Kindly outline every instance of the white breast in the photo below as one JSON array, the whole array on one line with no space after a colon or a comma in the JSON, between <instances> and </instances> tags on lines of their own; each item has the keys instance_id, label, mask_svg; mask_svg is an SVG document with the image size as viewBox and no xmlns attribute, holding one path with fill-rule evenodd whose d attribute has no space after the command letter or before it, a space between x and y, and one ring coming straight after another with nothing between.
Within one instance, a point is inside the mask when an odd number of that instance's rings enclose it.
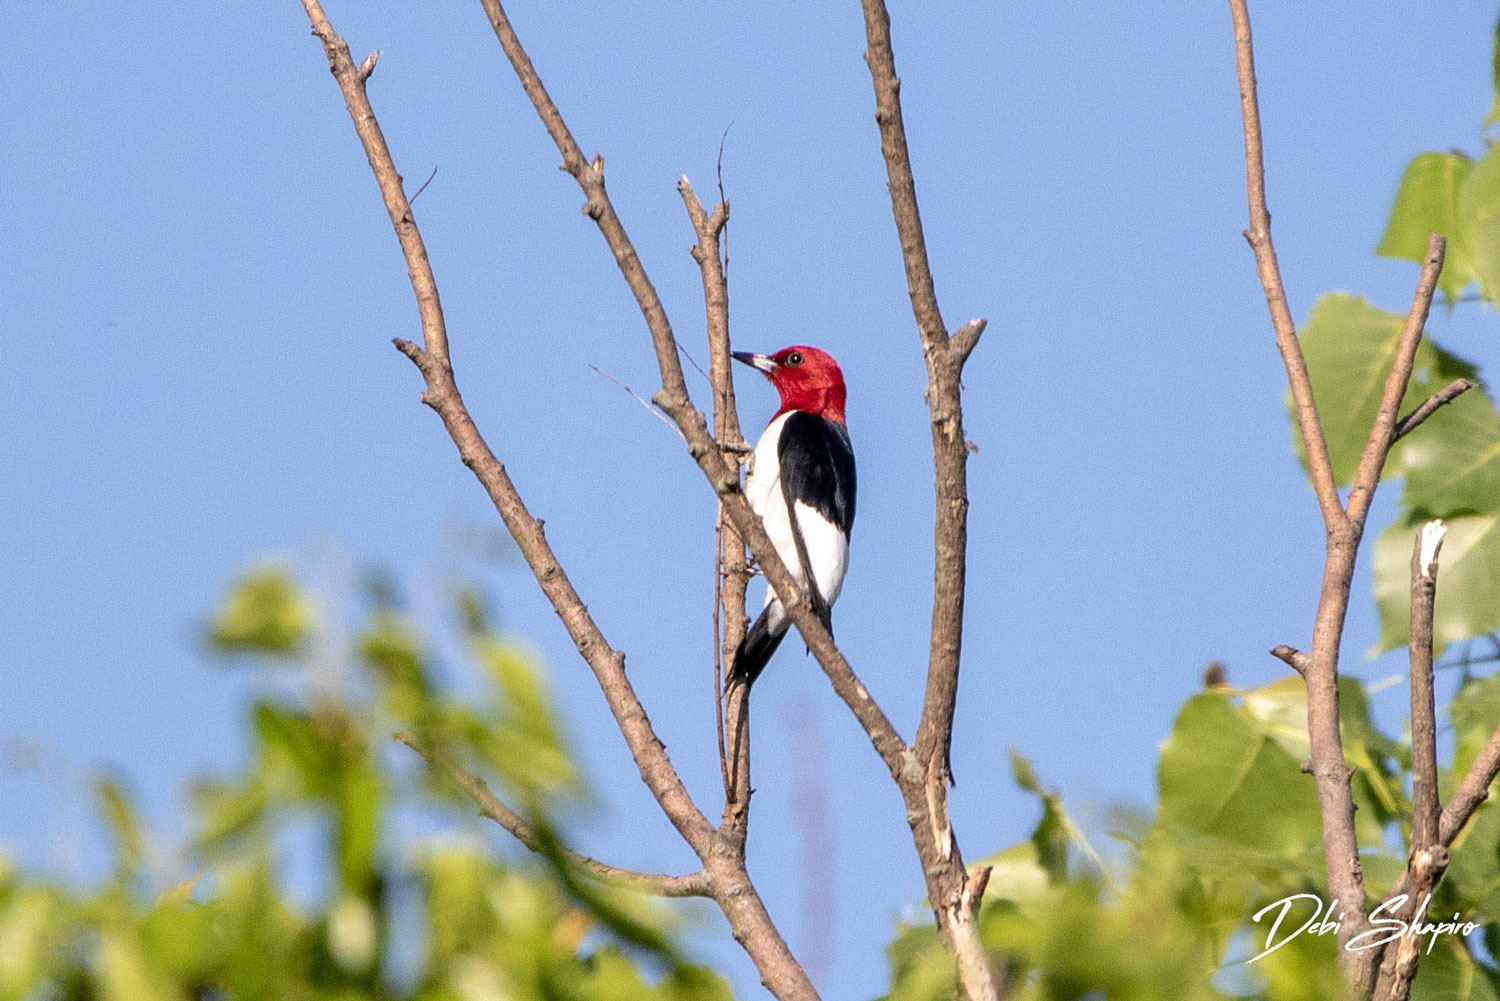
<instances>
[{"instance_id":1,"label":"white breast","mask_svg":"<svg viewBox=\"0 0 1500 1001\"><path fill-rule=\"evenodd\" d=\"M749 505L762 519L770 540L800 586L806 588L806 583L781 486L778 448L781 431L790 413L780 415L772 421L757 443L744 488ZM799 524L819 591L831 607L838 598L848 566L848 544L844 534L833 524L808 505L799 502L795 505ZM766 605L774 603L774 592L767 586Z\"/></svg>"}]
</instances>

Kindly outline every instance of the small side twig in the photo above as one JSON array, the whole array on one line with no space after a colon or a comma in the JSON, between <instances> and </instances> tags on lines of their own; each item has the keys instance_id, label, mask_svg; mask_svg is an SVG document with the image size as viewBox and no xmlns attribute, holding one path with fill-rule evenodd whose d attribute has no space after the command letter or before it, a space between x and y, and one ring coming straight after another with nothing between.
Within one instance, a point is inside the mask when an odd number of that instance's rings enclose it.
<instances>
[{"instance_id":1,"label":"small side twig","mask_svg":"<svg viewBox=\"0 0 1500 1001\"><path fill-rule=\"evenodd\" d=\"M1401 439L1419 426L1438 409L1454 400L1463 393L1474 387L1474 383L1466 378L1459 378L1433 394L1415 409L1397 422L1393 434L1393 442Z\"/></svg>"},{"instance_id":2,"label":"small side twig","mask_svg":"<svg viewBox=\"0 0 1500 1001\"><path fill-rule=\"evenodd\" d=\"M409 198L409 204L414 204L417 199L427 188L435 178L439 168L435 165L428 177Z\"/></svg>"},{"instance_id":3,"label":"small side twig","mask_svg":"<svg viewBox=\"0 0 1500 1001\"><path fill-rule=\"evenodd\" d=\"M1309 665L1309 658L1305 653L1290 646L1283 644L1272 649L1270 653L1294 669L1299 674L1305 676Z\"/></svg>"},{"instance_id":4,"label":"small side twig","mask_svg":"<svg viewBox=\"0 0 1500 1001\"><path fill-rule=\"evenodd\" d=\"M1411 306L1397 345L1396 354L1386 380L1371 431L1358 466L1345 509L1347 523L1358 534L1362 529L1392 445L1397 436L1399 406L1406 392L1445 258L1446 240L1438 233L1431 233Z\"/></svg>"},{"instance_id":5,"label":"small side twig","mask_svg":"<svg viewBox=\"0 0 1500 1001\"><path fill-rule=\"evenodd\" d=\"M394 735L395 739L409 747L425 759L430 766L462 789L478 807L480 815L493 821L510 833L527 848L541 853L546 847L528 822L497 797L483 780L472 774L437 748L411 731L403 731ZM665 897L711 897L713 891L703 871L678 876L644 873L611 865L569 849L563 849L562 855L579 870L600 881L622 886L651 895Z\"/></svg>"},{"instance_id":6,"label":"small side twig","mask_svg":"<svg viewBox=\"0 0 1500 1001\"><path fill-rule=\"evenodd\" d=\"M684 438L681 431L663 414L650 403L639 395L629 386L597 366L590 363L589 367L598 374L620 387L633 398L654 417L680 438Z\"/></svg>"}]
</instances>

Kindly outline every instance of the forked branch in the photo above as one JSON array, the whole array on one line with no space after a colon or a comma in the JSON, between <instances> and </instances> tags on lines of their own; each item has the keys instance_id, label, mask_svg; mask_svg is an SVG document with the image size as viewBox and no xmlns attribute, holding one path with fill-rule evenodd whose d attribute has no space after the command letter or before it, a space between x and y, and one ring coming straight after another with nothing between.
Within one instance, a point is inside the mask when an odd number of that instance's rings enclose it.
<instances>
[{"instance_id":1,"label":"forked branch","mask_svg":"<svg viewBox=\"0 0 1500 1001\"><path fill-rule=\"evenodd\" d=\"M1245 234L1253 250L1275 337L1290 383L1297 426L1306 445L1309 471L1325 526L1326 554L1310 650L1305 656L1284 647L1273 651L1299 670L1306 681L1311 770L1317 784L1329 894L1348 908L1348 917L1338 928L1339 958L1344 975L1354 989L1367 994L1374 980L1373 950L1349 950L1348 944L1369 929L1363 873L1358 851L1350 779L1354 771L1344 759L1339 719L1338 661L1356 559L1369 508L1392 444L1445 401L1430 400L1403 422L1396 414L1406 392L1443 261L1445 242L1440 235L1432 234L1408 315L1346 505L1340 501L1314 399L1313 389L1289 310L1271 238L1250 21L1245 0L1230 0L1245 147L1246 186L1250 225Z\"/></svg>"}]
</instances>

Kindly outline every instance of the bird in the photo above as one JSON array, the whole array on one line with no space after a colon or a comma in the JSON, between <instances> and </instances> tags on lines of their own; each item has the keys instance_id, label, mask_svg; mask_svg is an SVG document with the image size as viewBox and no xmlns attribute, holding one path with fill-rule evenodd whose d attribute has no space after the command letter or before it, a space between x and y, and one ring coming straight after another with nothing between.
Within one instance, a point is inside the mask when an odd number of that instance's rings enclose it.
<instances>
[{"instance_id":1,"label":"bird","mask_svg":"<svg viewBox=\"0 0 1500 1001\"><path fill-rule=\"evenodd\" d=\"M762 372L780 394L780 406L753 450L744 492L750 507L762 519L767 535L824 626L831 631L831 609L841 592L849 561L849 541L855 517L856 469L845 413L846 389L842 373L834 358L817 347L793 345L769 355L733 351L733 358ZM730 686L753 684L784 638L791 622L782 603L768 585L764 608L737 648L731 666Z\"/></svg>"}]
</instances>

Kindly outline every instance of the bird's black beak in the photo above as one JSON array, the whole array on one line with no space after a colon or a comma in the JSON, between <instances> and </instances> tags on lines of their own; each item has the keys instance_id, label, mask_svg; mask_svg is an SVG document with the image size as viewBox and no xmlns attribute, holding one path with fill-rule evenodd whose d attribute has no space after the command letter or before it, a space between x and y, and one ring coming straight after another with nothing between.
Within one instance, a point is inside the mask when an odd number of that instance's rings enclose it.
<instances>
[{"instance_id":1,"label":"bird's black beak","mask_svg":"<svg viewBox=\"0 0 1500 1001\"><path fill-rule=\"evenodd\" d=\"M778 367L775 361L768 356L746 352L732 352L733 358L766 374L774 372Z\"/></svg>"}]
</instances>

